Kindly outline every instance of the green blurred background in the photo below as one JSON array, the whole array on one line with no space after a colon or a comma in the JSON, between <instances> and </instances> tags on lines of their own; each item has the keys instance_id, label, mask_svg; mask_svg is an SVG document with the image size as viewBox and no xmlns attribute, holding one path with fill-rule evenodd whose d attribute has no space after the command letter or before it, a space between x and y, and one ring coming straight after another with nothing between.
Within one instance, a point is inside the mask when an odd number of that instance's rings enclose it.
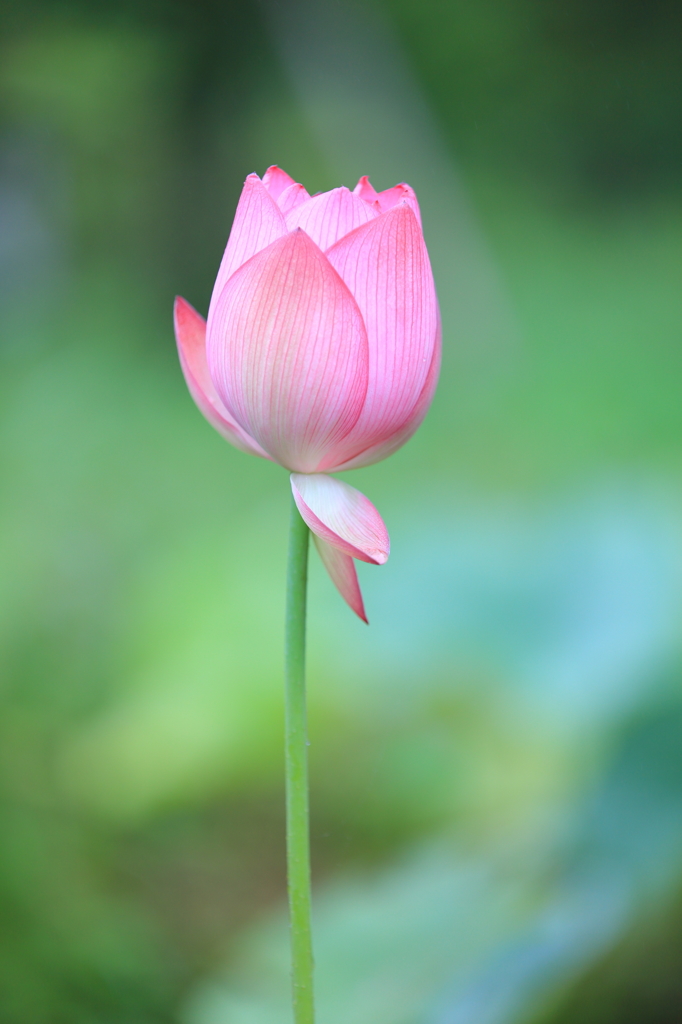
<instances>
[{"instance_id":1,"label":"green blurred background","mask_svg":"<svg viewBox=\"0 0 682 1024\"><path fill-rule=\"evenodd\" d=\"M444 315L444 368L433 409L416 438L390 461L348 476L378 504L393 538L387 567L360 567L371 627L354 620L317 564L312 567L310 625L312 805L320 1021L328 1024L672 1024L682 1019L682 293L682 7L670 0L371 0L313 4L308 0L3 0L0 4L0 288L1 363L0 1023L19 1024L281 1024L289 1020L283 857L281 646L288 484L284 471L234 451L203 421L187 394L174 351L170 308L177 292L205 311L243 178L275 161L314 192L369 174L379 189L407 179L419 192Z\"/></svg>"}]
</instances>

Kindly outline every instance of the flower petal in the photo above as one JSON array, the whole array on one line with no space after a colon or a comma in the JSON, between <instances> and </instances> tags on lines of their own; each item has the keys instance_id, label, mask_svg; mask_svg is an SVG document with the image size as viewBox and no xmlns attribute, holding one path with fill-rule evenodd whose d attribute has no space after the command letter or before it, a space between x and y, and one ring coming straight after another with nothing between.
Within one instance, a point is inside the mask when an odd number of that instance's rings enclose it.
<instances>
[{"instance_id":1,"label":"flower petal","mask_svg":"<svg viewBox=\"0 0 682 1024\"><path fill-rule=\"evenodd\" d=\"M208 371L205 348L206 322L183 297L177 296L174 305L174 325L181 366L190 392L199 409L212 426L225 438L242 451L265 458L270 458L257 442L246 433L233 419L225 408L216 391Z\"/></svg>"},{"instance_id":2,"label":"flower petal","mask_svg":"<svg viewBox=\"0 0 682 1024\"><path fill-rule=\"evenodd\" d=\"M228 281L208 322L207 356L210 375L222 400L234 418L278 463L300 472L314 472L325 459L344 461L354 453L344 443L360 413L367 390L368 350L364 322L353 296L321 251L303 231L296 231L278 240L243 265Z\"/></svg>"},{"instance_id":3,"label":"flower petal","mask_svg":"<svg viewBox=\"0 0 682 1024\"><path fill-rule=\"evenodd\" d=\"M256 174L250 174L244 184L227 244L214 286L209 308L208 321L210 322L214 306L225 285L234 272L252 256L269 245L278 238L286 234L287 230L283 215L274 199Z\"/></svg>"},{"instance_id":4,"label":"flower petal","mask_svg":"<svg viewBox=\"0 0 682 1024\"><path fill-rule=\"evenodd\" d=\"M291 473L292 490L299 512L313 533L348 555L373 564L384 564L389 557L390 541L386 528L376 508L360 491L337 479L323 474L307 474Z\"/></svg>"},{"instance_id":5,"label":"flower petal","mask_svg":"<svg viewBox=\"0 0 682 1024\"><path fill-rule=\"evenodd\" d=\"M361 468L376 463L388 457L405 444L416 431L424 419L433 398L439 375L441 359L441 338L439 329L437 344L433 355L429 374L415 406L403 427L385 440L369 447L346 462L334 467L335 472Z\"/></svg>"},{"instance_id":6,"label":"flower petal","mask_svg":"<svg viewBox=\"0 0 682 1024\"><path fill-rule=\"evenodd\" d=\"M311 198L304 186L298 183L293 183L281 193L277 199L278 206L285 216Z\"/></svg>"},{"instance_id":7,"label":"flower petal","mask_svg":"<svg viewBox=\"0 0 682 1024\"><path fill-rule=\"evenodd\" d=\"M370 354L368 391L362 413L348 442L357 441L356 456L368 448L386 442L409 424L417 408L433 365L433 358L439 336L439 312L429 260L420 227L412 210L405 201L356 230L329 249L326 255L348 286L360 307L367 330ZM326 463L319 468L325 470L338 467L341 463Z\"/></svg>"},{"instance_id":8,"label":"flower petal","mask_svg":"<svg viewBox=\"0 0 682 1024\"><path fill-rule=\"evenodd\" d=\"M340 187L313 197L287 214L286 220L289 231L300 226L313 240L324 251L355 228L372 220L379 215L379 210L374 208L352 193L345 187Z\"/></svg>"},{"instance_id":9,"label":"flower petal","mask_svg":"<svg viewBox=\"0 0 682 1024\"><path fill-rule=\"evenodd\" d=\"M404 200L413 210L421 227L421 215L416 193L407 183L400 183L377 194L366 175L360 178L354 190L354 194L359 196L365 201L371 203L377 203L381 212L385 212Z\"/></svg>"},{"instance_id":10,"label":"flower petal","mask_svg":"<svg viewBox=\"0 0 682 1024\"><path fill-rule=\"evenodd\" d=\"M350 607L364 622L368 623L361 591L353 558L327 542L317 535L313 533L313 539L321 559L332 581L343 598Z\"/></svg>"},{"instance_id":11,"label":"flower petal","mask_svg":"<svg viewBox=\"0 0 682 1024\"><path fill-rule=\"evenodd\" d=\"M382 212L389 210L403 202L407 204L413 211L421 228L422 225L421 214L420 209L416 195L413 189L405 183L401 183L378 194L377 200Z\"/></svg>"},{"instance_id":12,"label":"flower petal","mask_svg":"<svg viewBox=\"0 0 682 1024\"><path fill-rule=\"evenodd\" d=\"M273 165L268 168L263 176L262 182L274 200L277 200L284 191L293 184L295 184L294 179L276 165Z\"/></svg>"}]
</instances>

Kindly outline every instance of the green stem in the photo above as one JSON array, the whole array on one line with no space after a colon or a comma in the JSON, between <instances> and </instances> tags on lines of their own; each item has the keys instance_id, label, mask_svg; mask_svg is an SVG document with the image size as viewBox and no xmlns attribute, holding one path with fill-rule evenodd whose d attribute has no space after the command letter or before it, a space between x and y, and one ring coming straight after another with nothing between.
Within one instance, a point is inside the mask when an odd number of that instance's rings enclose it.
<instances>
[{"instance_id":1,"label":"green stem","mask_svg":"<svg viewBox=\"0 0 682 1024\"><path fill-rule=\"evenodd\" d=\"M306 597L309 530L299 513L292 496L287 577L285 653L286 696L285 700L286 802L287 868L291 931L294 1024L314 1024L312 939L311 934L311 893L310 870L307 731L305 674Z\"/></svg>"}]
</instances>

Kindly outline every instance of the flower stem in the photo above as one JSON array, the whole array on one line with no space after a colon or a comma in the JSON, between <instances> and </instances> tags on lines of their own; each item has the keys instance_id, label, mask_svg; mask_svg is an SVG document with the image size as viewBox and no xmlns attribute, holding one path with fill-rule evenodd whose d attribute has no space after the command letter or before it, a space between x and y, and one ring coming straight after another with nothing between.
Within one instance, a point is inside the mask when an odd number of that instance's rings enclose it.
<instances>
[{"instance_id":1,"label":"flower stem","mask_svg":"<svg viewBox=\"0 0 682 1024\"><path fill-rule=\"evenodd\" d=\"M305 673L306 602L309 529L301 517L292 496L287 575L285 646L285 683L286 823L288 884L291 931L294 1024L314 1024L312 939L311 934L311 900L306 695Z\"/></svg>"}]
</instances>

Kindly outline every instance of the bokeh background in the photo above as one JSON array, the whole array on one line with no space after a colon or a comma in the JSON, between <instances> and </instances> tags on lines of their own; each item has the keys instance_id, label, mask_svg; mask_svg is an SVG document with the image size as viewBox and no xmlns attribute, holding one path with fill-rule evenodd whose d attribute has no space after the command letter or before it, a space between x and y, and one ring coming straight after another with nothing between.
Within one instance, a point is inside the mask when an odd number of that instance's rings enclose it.
<instances>
[{"instance_id":1,"label":"bokeh background","mask_svg":"<svg viewBox=\"0 0 682 1024\"><path fill-rule=\"evenodd\" d=\"M281 651L288 484L284 471L234 451L204 422L188 397L174 350L170 306L179 291L204 313L243 179L276 161L314 192L369 173L378 189L407 179L419 192L443 310L445 349L442 381L426 425L392 460L348 476L378 505L393 537L393 555L383 569L360 565L371 627L353 619L316 563L312 564L309 674L319 1020L329 1024L669 1024L682 1019L682 7L671 0L262 0L3 0L0 5L1 649L0 728L0 1021L4 1024L280 1024L289 1020L283 834Z\"/></svg>"}]
</instances>

